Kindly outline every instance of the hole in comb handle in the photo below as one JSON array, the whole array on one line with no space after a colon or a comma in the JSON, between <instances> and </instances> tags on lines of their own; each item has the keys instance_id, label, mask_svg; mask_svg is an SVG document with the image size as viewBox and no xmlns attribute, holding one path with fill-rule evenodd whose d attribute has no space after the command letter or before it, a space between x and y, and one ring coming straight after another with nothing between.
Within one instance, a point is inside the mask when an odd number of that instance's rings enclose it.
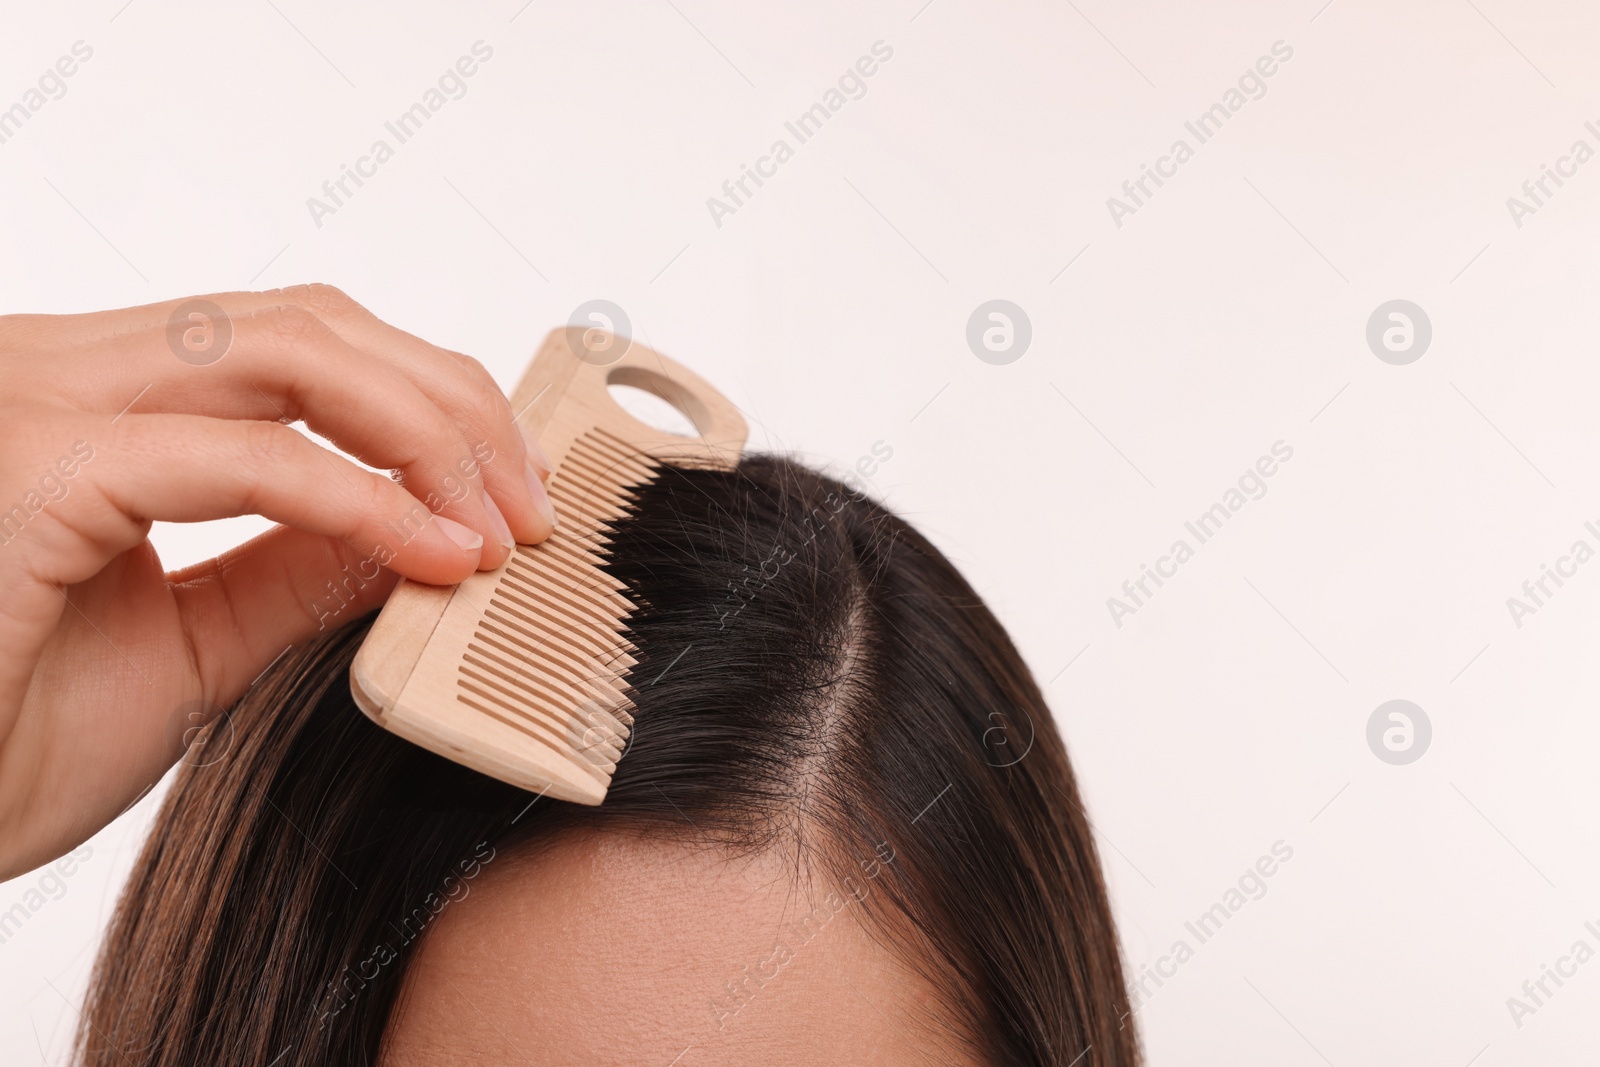
<instances>
[{"instance_id":1,"label":"hole in comb handle","mask_svg":"<svg viewBox=\"0 0 1600 1067\"><path fill-rule=\"evenodd\" d=\"M607 372L606 381L611 398L630 415L651 428L679 436L690 437L700 436L711 423L711 413L703 401L684 385L648 367L622 365L613 367Z\"/></svg>"},{"instance_id":2,"label":"hole in comb handle","mask_svg":"<svg viewBox=\"0 0 1600 1067\"><path fill-rule=\"evenodd\" d=\"M614 402L635 419L657 431L682 437L691 438L698 436L698 430L686 413L651 391L630 385L610 384L608 390Z\"/></svg>"}]
</instances>

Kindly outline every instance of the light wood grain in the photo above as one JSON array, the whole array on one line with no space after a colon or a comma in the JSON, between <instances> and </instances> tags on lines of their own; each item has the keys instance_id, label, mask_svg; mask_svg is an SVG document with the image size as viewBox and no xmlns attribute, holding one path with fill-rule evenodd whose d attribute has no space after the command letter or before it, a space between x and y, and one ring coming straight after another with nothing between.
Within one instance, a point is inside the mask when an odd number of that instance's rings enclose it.
<instances>
[{"instance_id":1,"label":"light wood grain","mask_svg":"<svg viewBox=\"0 0 1600 1067\"><path fill-rule=\"evenodd\" d=\"M727 469L737 464L748 433L739 411L697 375L635 341L615 364L590 363L579 331L569 327L550 333L512 395L513 411L549 454L555 467L549 486L560 524L545 544L518 547L504 566L448 588L402 581L377 618L350 670L351 689L358 707L384 728L465 766L534 792L587 805L601 803L632 723L626 678L635 661L623 633L630 606L617 581L600 569L606 525L623 514L628 487L648 481L661 462ZM616 404L607 389L613 383L647 390L679 408L700 433L692 438L668 434L641 423Z\"/></svg>"}]
</instances>

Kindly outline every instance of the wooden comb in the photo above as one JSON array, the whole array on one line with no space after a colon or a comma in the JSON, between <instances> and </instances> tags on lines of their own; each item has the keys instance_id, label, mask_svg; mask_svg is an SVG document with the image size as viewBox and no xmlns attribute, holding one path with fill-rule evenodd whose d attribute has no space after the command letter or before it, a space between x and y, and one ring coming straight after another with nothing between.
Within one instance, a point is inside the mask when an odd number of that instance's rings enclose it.
<instances>
[{"instance_id":1,"label":"wooden comb","mask_svg":"<svg viewBox=\"0 0 1600 1067\"><path fill-rule=\"evenodd\" d=\"M551 537L540 545L516 547L505 564L448 588L402 580L381 611L352 664L349 683L357 705L380 726L435 753L512 785L572 802L593 805L602 802L633 725L627 677L635 661L624 631L633 607L622 584L603 570L611 524L624 515L636 490L652 481L663 464L730 470L739 462L748 427L734 406L692 372L639 344L601 332L571 326L550 332L511 398L519 423L536 437L555 465L547 488L560 521ZM607 391L610 385L631 386L653 394L684 413L699 436L683 437L650 427L624 411Z\"/></svg>"}]
</instances>

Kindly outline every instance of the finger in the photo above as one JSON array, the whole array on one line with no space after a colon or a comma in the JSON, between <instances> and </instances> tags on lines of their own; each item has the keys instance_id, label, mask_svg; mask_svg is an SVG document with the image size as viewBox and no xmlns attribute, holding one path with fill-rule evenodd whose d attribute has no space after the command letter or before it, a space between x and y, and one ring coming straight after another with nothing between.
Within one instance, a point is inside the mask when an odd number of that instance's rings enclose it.
<instances>
[{"instance_id":1,"label":"finger","mask_svg":"<svg viewBox=\"0 0 1600 1067\"><path fill-rule=\"evenodd\" d=\"M472 527L485 537L484 567L500 565L515 540L501 508L485 490L479 460L483 446L469 444L459 424L393 366L354 347L308 310L287 304L231 318L231 339L225 357L200 368L172 358L164 329L152 328L125 334L108 344L121 366L136 368L153 382L143 404L136 407L236 419L299 421L371 466L400 470L402 483L431 509Z\"/></svg>"},{"instance_id":2,"label":"finger","mask_svg":"<svg viewBox=\"0 0 1600 1067\"><path fill-rule=\"evenodd\" d=\"M168 575L208 708L226 707L286 649L326 629L342 625L383 604L399 577L339 539L280 525L218 557Z\"/></svg>"},{"instance_id":3,"label":"finger","mask_svg":"<svg viewBox=\"0 0 1600 1067\"><path fill-rule=\"evenodd\" d=\"M308 532L342 539L363 557L425 583L450 584L463 580L480 565L482 536L443 515L436 516L396 483L316 445L296 430L278 423L222 420L182 415L127 415L99 432L83 431L89 454L67 494L43 511L20 533L41 577L62 585L84 580L96 573L106 560L142 541L150 521L192 522L254 513Z\"/></svg>"},{"instance_id":4,"label":"finger","mask_svg":"<svg viewBox=\"0 0 1600 1067\"><path fill-rule=\"evenodd\" d=\"M543 482L548 480L552 465L542 449L516 426L507 399L479 362L431 344L386 323L333 286L307 285L272 291L223 293L200 298L222 311L228 323L199 322L225 330L232 319L287 306L310 312L345 341L399 371L456 422L469 443L489 494L497 501L517 539L531 544L545 538L555 519ZM157 352L172 340L167 327L174 313L192 301L171 301L90 316L49 316L11 317L17 329L38 334L26 320L49 319L60 336L69 338L79 352L140 331L160 341ZM116 411L130 399L125 375L100 400L101 407L114 402ZM165 358L166 378L182 372L184 363ZM171 410L158 395L144 400L156 410ZM232 417L275 417L255 409Z\"/></svg>"},{"instance_id":5,"label":"finger","mask_svg":"<svg viewBox=\"0 0 1600 1067\"><path fill-rule=\"evenodd\" d=\"M246 313L276 301L309 309L347 341L392 363L460 425L477 450L488 490L510 506L505 514L521 540L543 540L555 518L544 487L553 467L548 457L531 436L521 432L507 398L483 365L470 357L431 344L388 323L332 285L311 284L263 293L231 293L216 298L226 311Z\"/></svg>"}]
</instances>

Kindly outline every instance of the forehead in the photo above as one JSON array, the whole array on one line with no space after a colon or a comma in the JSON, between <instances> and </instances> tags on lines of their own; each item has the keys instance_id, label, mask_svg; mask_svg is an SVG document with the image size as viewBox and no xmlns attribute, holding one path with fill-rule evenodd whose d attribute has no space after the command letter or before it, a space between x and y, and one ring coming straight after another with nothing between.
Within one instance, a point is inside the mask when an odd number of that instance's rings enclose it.
<instances>
[{"instance_id":1,"label":"forehead","mask_svg":"<svg viewBox=\"0 0 1600 1067\"><path fill-rule=\"evenodd\" d=\"M530 848L492 854L452 893L408 970L402 996L386 1035L384 1067L420 1067L425 1064L633 1064L684 1067L717 1064L919 1064L956 1059L931 1033L934 993L867 932L860 900L878 889L864 876L851 894L797 877L791 861L772 853L735 859L698 841L583 828Z\"/></svg>"}]
</instances>

